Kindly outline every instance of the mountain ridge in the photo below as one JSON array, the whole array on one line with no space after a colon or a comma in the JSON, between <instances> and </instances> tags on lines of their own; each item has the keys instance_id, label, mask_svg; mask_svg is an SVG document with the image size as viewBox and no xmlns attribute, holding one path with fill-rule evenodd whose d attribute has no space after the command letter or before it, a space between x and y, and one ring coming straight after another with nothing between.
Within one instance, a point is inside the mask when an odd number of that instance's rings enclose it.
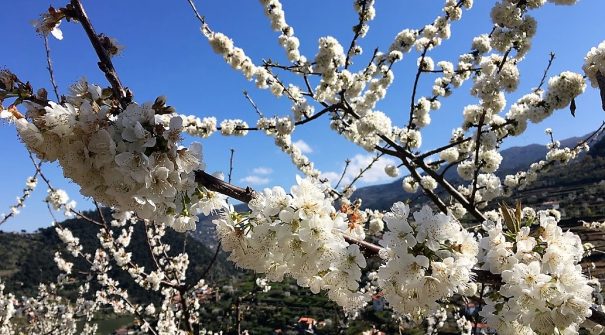
<instances>
[{"instance_id":1,"label":"mountain ridge","mask_svg":"<svg viewBox=\"0 0 605 335\"><path fill-rule=\"evenodd\" d=\"M398 201L414 200L414 202L426 202L427 200L420 190L414 194L406 193L402 187L402 177L392 182L384 184L365 186L358 189L353 193L351 199L356 199L358 198L362 200L362 208L369 208L381 210L388 210L392 204ZM501 178L505 175L528 169L531 164L545 158L548 151L546 145L534 144L530 144L525 146L515 146L505 149L500 152L503 158L500 168L495 174ZM573 137L561 140L561 147L573 147L579 142L590 136L590 134ZM451 183L455 185L462 182L455 169L451 169L446 172L445 177ZM595 145L605 146L605 136L601 136Z\"/></svg>"}]
</instances>

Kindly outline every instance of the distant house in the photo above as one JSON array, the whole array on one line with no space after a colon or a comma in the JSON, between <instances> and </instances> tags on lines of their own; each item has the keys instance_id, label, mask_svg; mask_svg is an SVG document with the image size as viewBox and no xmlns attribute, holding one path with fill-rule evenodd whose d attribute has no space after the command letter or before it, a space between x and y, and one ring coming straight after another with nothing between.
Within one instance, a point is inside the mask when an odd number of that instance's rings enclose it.
<instances>
[{"instance_id":1,"label":"distant house","mask_svg":"<svg viewBox=\"0 0 605 335\"><path fill-rule=\"evenodd\" d=\"M538 209L548 210L549 209L559 209L560 207L559 201L553 200L549 200L538 205Z\"/></svg>"},{"instance_id":2,"label":"distant house","mask_svg":"<svg viewBox=\"0 0 605 335\"><path fill-rule=\"evenodd\" d=\"M131 328L129 327L122 327L120 328L115 330L112 334L113 335L134 335L143 334L140 330Z\"/></svg>"},{"instance_id":3,"label":"distant house","mask_svg":"<svg viewBox=\"0 0 605 335\"><path fill-rule=\"evenodd\" d=\"M317 322L314 318L308 317L300 317L297 324L297 329L299 334L315 334L316 326L317 326Z\"/></svg>"},{"instance_id":4,"label":"distant house","mask_svg":"<svg viewBox=\"0 0 605 335\"><path fill-rule=\"evenodd\" d=\"M477 306L473 303L469 303L464 306L463 314L468 317L473 317L477 311Z\"/></svg>"},{"instance_id":5,"label":"distant house","mask_svg":"<svg viewBox=\"0 0 605 335\"><path fill-rule=\"evenodd\" d=\"M213 288L208 287L204 289L199 289L195 291L195 295L199 302L203 304L210 301L214 298L217 302L219 299L218 295L213 289Z\"/></svg>"},{"instance_id":6,"label":"distant house","mask_svg":"<svg viewBox=\"0 0 605 335\"><path fill-rule=\"evenodd\" d=\"M384 295L382 291L372 296L372 306L374 311L380 311L384 310L385 304L385 300L383 296Z\"/></svg>"},{"instance_id":7,"label":"distant house","mask_svg":"<svg viewBox=\"0 0 605 335\"><path fill-rule=\"evenodd\" d=\"M473 329L477 328L477 333L480 334L496 334L496 330L492 328L488 325L484 323L476 323L478 324L473 323L472 325Z\"/></svg>"}]
</instances>

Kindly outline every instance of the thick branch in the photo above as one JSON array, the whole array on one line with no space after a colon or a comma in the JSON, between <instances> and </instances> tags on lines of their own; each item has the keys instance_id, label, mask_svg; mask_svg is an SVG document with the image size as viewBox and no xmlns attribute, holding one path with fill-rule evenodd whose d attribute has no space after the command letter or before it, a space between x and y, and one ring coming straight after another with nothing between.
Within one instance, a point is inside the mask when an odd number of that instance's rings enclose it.
<instances>
[{"instance_id":1,"label":"thick branch","mask_svg":"<svg viewBox=\"0 0 605 335\"><path fill-rule=\"evenodd\" d=\"M200 171L195 171L195 181L209 190L220 193L240 201L246 203L250 202L255 192L249 187L245 189L231 184L224 181L209 174L202 170L198 170Z\"/></svg>"},{"instance_id":2,"label":"thick branch","mask_svg":"<svg viewBox=\"0 0 605 335\"><path fill-rule=\"evenodd\" d=\"M403 164L408 170L413 178L419 183L421 187L424 192L431 200L442 212L447 213L448 210L446 205L433 190L428 189L423 186L421 182L421 177L416 170L412 163L408 162L407 159L402 159Z\"/></svg>"},{"instance_id":3,"label":"thick branch","mask_svg":"<svg viewBox=\"0 0 605 335\"><path fill-rule=\"evenodd\" d=\"M94 48L99 60L98 66L105 75L105 76L111 85L114 96L118 99L123 107L129 104L129 98L127 97L127 93L121 83L117 73L114 67L109 54L103 45L98 35L95 31L80 1L78 0L71 0L71 4L75 17L81 24Z\"/></svg>"}]
</instances>

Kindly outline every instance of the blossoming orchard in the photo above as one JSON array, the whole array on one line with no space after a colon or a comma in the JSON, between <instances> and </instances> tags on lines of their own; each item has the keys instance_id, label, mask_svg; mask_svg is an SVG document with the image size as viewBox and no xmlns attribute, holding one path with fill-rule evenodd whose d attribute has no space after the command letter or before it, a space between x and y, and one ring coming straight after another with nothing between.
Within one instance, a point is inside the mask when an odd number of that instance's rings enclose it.
<instances>
[{"instance_id":1,"label":"blossoming orchard","mask_svg":"<svg viewBox=\"0 0 605 335\"><path fill-rule=\"evenodd\" d=\"M191 256L184 253L169 254L163 238L169 229L182 233L195 230L200 215L213 215L220 246L236 266L253 271L270 283L292 277L299 286L328 297L354 319L379 292L396 317L394 323L404 319L419 324L432 317L430 332L436 333L445 306L460 301L476 301L480 308L478 320L457 319L461 334L477 333L477 322L483 322L500 334L577 334L584 328L597 335L605 329L605 310L600 283L579 264L588 252L578 236L559 227L560 213L556 210L540 210L505 201L515 190L526 187L551 167L567 164L584 153L603 128L595 123L594 134L566 149L546 130L551 139L546 156L526 171L518 171L501 178L496 175L502 161L501 146L512 137L523 136L529 123L537 124L557 113L576 113L576 98L591 89L600 92L605 106L605 45L568 45L586 50L583 67L551 75L550 63L534 65L543 68L544 77L515 101L506 100L519 87L520 64L525 59L539 24L531 12L542 6L554 6L562 13L577 0L494 0L489 15L493 24L485 33L463 42L469 49L453 62L434 60L432 53L451 37L453 27L466 24L464 15L473 8L473 0L447 0L432 21L421 27L402 28L387 48L363 50L361 44L377 14L372 0L356 0L342 10L354 10L357 17L348 41L326 36L316 41L300 41L279 0L260 0L259 11L263 11L285 55L266 55L283 61L253 59L228 36L213 27L214 17L204 17L204 2L182 1L169 6L187 6L200 28L200 43L208 42L214 52L243 77L292 105L275 117L267 117L258 111L256 121L181 114L162 95L150 102L138 101L135 88L122 81L111 59L119 49L113 38L97 33L80 0L66 1L63 7L46 10L35 23L35 31L61 48L64 25L80 25L98 57L99 67L108 82L94 83L82 79L70 87L67 95L59 96L48 54L51 90L35 87L8 68L0 71L0 98L3 127L15 127L36 171L4 222L15 216L39 181L47 191L48 209L84 219L98 229L99 249L87 253L74 233L56 221L55 230L65 247L54 255L61 274L54 283L40 283L38 296L19 298L0 285L0 334L96 334L94 314L108 305L117 313L137 315L144 331L154 334L215 334L223 329L207 329L199 315L199 303L193 292L208 285L204 278L192 286L184 283ZM293 143L292 134L300 127L316 127L317 131L336 133L365 151L394 159L384 170L385 175L402 177L405 192L423 194L430 202L417 211L403 201L394 203L388 212L363 208L353 194L354 185L332 186L304 153ZM251 132L266 133L300 171L294 186L254 189L206 172L203 152L209 136L245 136ZM469 94L462 84L470 85L470 103L461 110L464 122L453 126L450 140L435 148L421 149L425 129L447 104L449 95ZM77 184L81 194L95 201L101 220L90 217L44 174L41 162L58 162L65 177ZM113 266L123 269L145 290L159 292L164 298L161 304L140 305L130 300L127 290L108 272ZM144 225L154 267L145 267L133 261L130 243L135 225ZM388 94L401 96L400 117L392 120L376 106ZM416 79L412 92L388 91L397 76ZM60 296L62 285L72 284L79 277L76 299ZM413 62L415 72L398 71L398 62ZM249 211L237 212L229 198L248 204ZM302 54L300 43L317 45L315 54ZM443 171L452 168L463 183L449 181ZM199 143L183 146L183 134L199 138ZM433 81L432 92L419 88L420 80ZM76 269L74 259L83 259L88 268ZM111 217L104 218L101 207L111 208ZM181 297L178 304L173 304L175 293ZM600 222L587 225L600 230Z\"/></svg>"}]
</instances>

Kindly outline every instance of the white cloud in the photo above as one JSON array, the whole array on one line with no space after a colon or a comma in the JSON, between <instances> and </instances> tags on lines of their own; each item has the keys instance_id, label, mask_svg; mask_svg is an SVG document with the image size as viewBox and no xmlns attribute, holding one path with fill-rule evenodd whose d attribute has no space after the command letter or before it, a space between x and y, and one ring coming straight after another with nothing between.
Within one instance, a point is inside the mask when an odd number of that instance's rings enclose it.
<instances>
[{"instance_id":1,"label":"white cloud","mask_svg":"<svg viewBox=\"0 0 605 335\"><path fill-rule=\"evenodd\" d=\"M298 140L294 142L293 141L293 145L299 149L303 154L308 154L313 153L313 149L304 141L302 140Z\"/></svg>"},{"instance_id":2,"label":"white cloud","mask_svg":"<svg viewBox=\"0 0 605 335\"><path fill-rule=\"evenodd\" d=\"M270 179L265 177L262 177L254 175L250 175L240 179L240 183L241 182L252 185L264 185L269 183Z\"/></svg>"},{"instance_id":3,"label":"white cloud","mask_svg":"<svg viewBox=\"0 0 605 335\"><path fill-rule=\"evenodd\" d=\"M273 171L271 168L263 167L258 167L253 169L253 174L260 175L269 175L273 173Z\"/></svg>"},{"instance_id":4,"label":"white cloud","mask_svg":"<svg viewBox=\"0 0 605 335\"><path fill-rule=\"evenodd\" d=\"M363 184L373 184L393 181L395 178L388 176L384 170L386 165L397 165L396 161L390 157L381 157L368 171L367 170L356 184L362 183ZM371 154L366 155L358 154L352 158L342 182L340 186L347 185L356 177L359 175L361 169L366 168L372 161L375 156ZM321 178L327 178L333 186L336 184L342 174L343 165L340 172L333 171L329 171L322 173Z\"/></svg>"}]
</instances>

